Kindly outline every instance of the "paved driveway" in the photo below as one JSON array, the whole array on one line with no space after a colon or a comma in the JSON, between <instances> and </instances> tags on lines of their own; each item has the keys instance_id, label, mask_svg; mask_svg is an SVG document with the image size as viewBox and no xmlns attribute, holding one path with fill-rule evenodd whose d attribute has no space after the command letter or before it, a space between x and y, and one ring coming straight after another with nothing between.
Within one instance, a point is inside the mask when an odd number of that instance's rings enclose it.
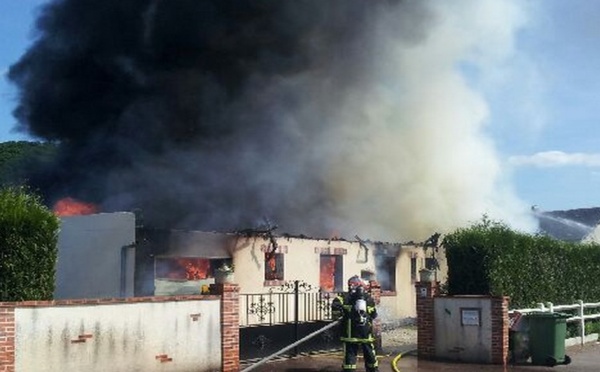
<instances>
[{"instance_id":1,"label":"paved driveway","mask_svg":"<svg viewBox=\"0 0 600 372\"><path fill-rule=\"evenodd\" d=\"M492 371L496 372L513 371L542 371L595 372L600 371L600 343L593 343L583 347L577 346L568 348L566 354L571 357L572 362L569 366L561 365L554 367L546 367L526 365L512 366L499 366L419 361L416 357L408 355L399 359L397 365L401 372L452 371L457 372ZM341 354L336 354L300 357L289 360L269 362L251 370L259 372L276 371L299 372L321 371L336 372L341 370ZM388 372L393 371L391 364L396 355L385 355L380 357L380 372ZM359 364L358 371L364 371L363 366Z\"/></svg>"}]
</instances>

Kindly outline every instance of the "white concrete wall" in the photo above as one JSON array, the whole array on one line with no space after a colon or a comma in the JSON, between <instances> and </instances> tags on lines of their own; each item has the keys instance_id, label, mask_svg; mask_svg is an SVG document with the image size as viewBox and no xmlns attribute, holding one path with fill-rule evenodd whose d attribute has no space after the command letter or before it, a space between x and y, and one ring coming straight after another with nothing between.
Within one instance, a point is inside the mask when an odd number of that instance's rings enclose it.
<instances>
[{"instance_id":1,"label":"white concrete wall","mask_svg":"<svg viewBox=\"0 0 600 372\"><path fill-rule=\"evenodd\" d=\"M431 257L431 252L425 252L421 246L403 245L400 249L398 257L396 259L396 289L395 294L387 294L384 292L381 299L380 312L384 321L389 320L401 319L409 317L416 317L416 296L415 281L411 274L411 258L416 257L416 279L418 282L418 271L425 267L425 257ZM436 255L440 267L437 273L437 280L442 283L446 281L447 275L447 265L444 252L441 247Z\"/></svg>"},{"instance_id":2,"label":"white concrete wall","mask_svg":"<svg viewBox=\"0 0 600 372\"><path fill-rule=\"evenodd\" d=\"M133 247L123 248L135 244L135 214L127 212L103 213L90 215L62 217L58 243L58 258L56 270L56 286L54 294L55 299L93 298L124 297L133 296L133 283L134 277L135 251Z\"/></svg>"},{"instance_id":3,"label":"white concrete wall","mask_svg":"<svg viewBox=\"0 0 600 372\"><path fill-rule=\"evenodd\" d=\"M465 297L434 297L435 341L436 358L447 359L475 363L492 363L492 352L491 348L492 340L491 299L486 297ZM469 309L480 309L479 325L462 325L463 315L462 310L466 310L469 315ZM468 318L467 322L473 319Z\"/></svg>"},{"instance_id":4,"label":"white concrete wall","mask_svg":"<svg viewBox=\"0 0 600 372\"><path fill-rule=\"evenodd\" d=\"M221 362L220 300L214 300L87 305L23 308L15 309L16 332L15 341L15 371L54 372L58 371L81 372L188 371L220 371Z\"/></svg>"},{"instance_id":5,"label":"white concrete wall","mask_svg":"<svg viewBox=\"0 0 600 372\"><path fill-rule=\"evenodd\" d=\"M335 249L342 249L347 253L343 255L343 282L353 275L360 275L361 270L368 270L375 271L375 263L373 253L373 249L369 249L366 256L363 248L356 242L336 240L291 238L279 237L277 241L278 246L285 251L284 258L284 281L301 280L317 288L319 287L320 277L320 250L329 248L332 255ZM233 252L233 262L235 266L235 280L240 286L240 293L264 293L273 287L265 286L264 273L264 252L260 246L269 247L268 239L253 238L239 238ZM347 288L344 283L343 288Z\"/></svg>"},{"instance_id":6,"label":"white concrete wall","mask_svg":"<svg viewBox=\"0 0 600 372\"><path fill-rule=\"evenodd\" d=\"M416 271L424 266L424 256L422 248L411 246L407 246L400 249L400 254L397 260L396 271L396 295L393 297L382 297L382 306L386 306L386 300L392 300L396 308L395 316L400 319L407 317L416 317L416 291L414 285L415 281L411 274L411 258L414 254L417 258L416 263L417 264Z\"/></svg>"}]
</instances>

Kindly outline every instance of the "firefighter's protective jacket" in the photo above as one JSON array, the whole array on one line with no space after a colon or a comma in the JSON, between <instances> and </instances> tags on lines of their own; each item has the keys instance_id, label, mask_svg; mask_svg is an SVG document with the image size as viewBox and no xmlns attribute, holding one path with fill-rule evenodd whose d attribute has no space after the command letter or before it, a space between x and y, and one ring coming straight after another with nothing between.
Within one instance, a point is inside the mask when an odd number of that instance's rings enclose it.
<instances>
[{"instance_id":1,"label":"firefighter's protective jacket","mask_svg":"<svg viewBox=\"0 0 600 372\"><path fill-rule=\"evenodd\" d=\"M349 293L344 293L336 297L332 303L332 310L334 318L342 317L341 334L340 340L343 342L358 343L373 343L375 340L373 336L373 320L377 317L377 313L375 303L372 297L367 293L358 295ZM366 302L366 308L364 312L357 310L356 302L361 299Z\"/></svg>"}]
</instances>

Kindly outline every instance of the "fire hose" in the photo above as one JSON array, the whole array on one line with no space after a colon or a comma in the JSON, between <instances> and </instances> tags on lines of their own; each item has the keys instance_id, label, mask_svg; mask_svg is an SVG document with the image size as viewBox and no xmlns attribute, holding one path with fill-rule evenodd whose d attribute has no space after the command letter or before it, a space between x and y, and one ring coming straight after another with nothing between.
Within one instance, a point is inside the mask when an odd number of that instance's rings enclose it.
<instances>
[{"instance_id":1,"label":"fire hose","mask_svg":"<svg viewBox=\"0 0 600 372\"><path fill-rule=\"evenodd\" d=\"M397 363L403 355L406 355L413 352L417 351L417 349L412 349L414 350L409 350L402 353L399 353L391 362L391 366L394 372L401 372L397 366Z\"/></svg>"},{"instance_id":2,"label":"fire hose","mask_svg":"<svg viewBox=\"0 0 600 372\"><path fill-rule=\"evenodd\" d=\"M242 370L242 372L247 372L252 370L265 363L275 357L291 349L325 331L339 324L342 319L339 319L318 330L313 332L299 340L280 350L272 354L258 362Z\"/></svg>"}]
</instances>

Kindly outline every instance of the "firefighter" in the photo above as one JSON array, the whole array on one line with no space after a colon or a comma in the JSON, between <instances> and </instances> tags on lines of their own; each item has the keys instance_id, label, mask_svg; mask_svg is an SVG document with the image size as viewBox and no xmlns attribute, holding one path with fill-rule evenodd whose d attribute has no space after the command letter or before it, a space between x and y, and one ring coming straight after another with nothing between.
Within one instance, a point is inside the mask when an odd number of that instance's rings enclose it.
<instances>
[{"instance_id":1,"label":"firefighter","mask_svg":"<svg viewBox=\"0 0 600 372\"><path fill-rule=\"evenodd\" d=\"M368 283L355 275L348 280L348 292L339 295L332 301L332 310L334 318L342 318L341 333L340 341L341 339L344 349L344 358L342 367L344 372L356 371L357 367L357 356L360 348L362 351L367 372L378 372L378 363L374 343L375 339L373 335L373 320L377 317L377 313L374 300L368 292Z\"/></svg>"}]
</instances>

